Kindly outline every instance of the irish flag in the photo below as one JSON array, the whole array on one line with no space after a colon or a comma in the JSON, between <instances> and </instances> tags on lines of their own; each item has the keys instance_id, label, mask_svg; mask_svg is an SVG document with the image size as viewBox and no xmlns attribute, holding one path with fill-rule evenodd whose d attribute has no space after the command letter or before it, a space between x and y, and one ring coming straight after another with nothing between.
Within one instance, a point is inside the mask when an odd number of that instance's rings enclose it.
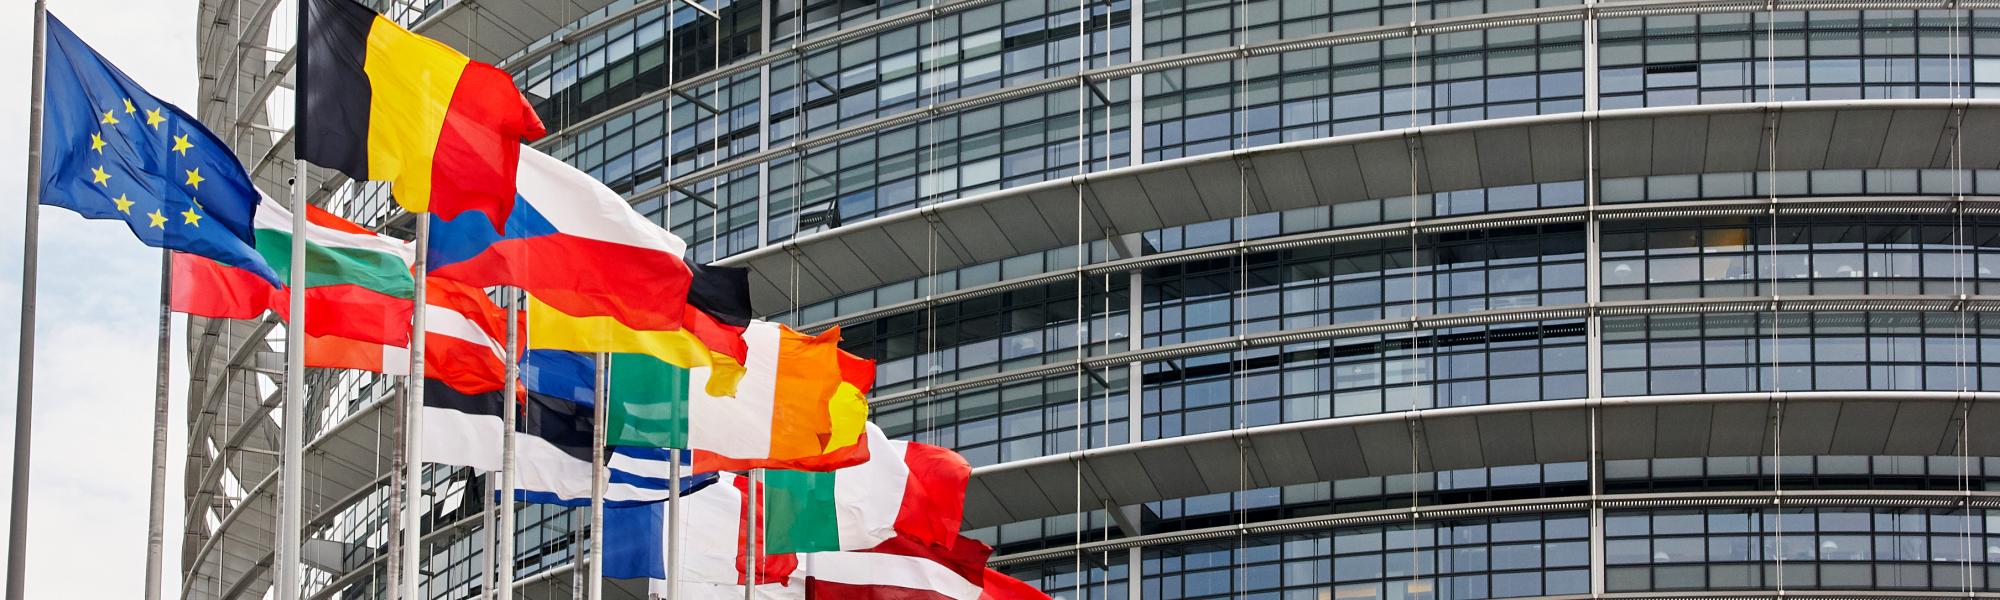
<instances>
[{"instance_id":1,"label":"irish flag","mask_svg":"<svg viewBox=\"0 0 2000 600\"><path fill-rule=\"evenodd\" d=\"M868 429L869 460L863 464L828 472L766 471L767 552L775 554L868 549L899 536L921 543L948 546L958 537L971 466L951 449L889 439L871 422Z\"/></svg>"},{"instance_id":2,"label":"irish flag","mask_svg":"<svg viewBox=\"0 0 2000 600\"><path fill-rule=\"evenodd\" d=\"M316 207L309 207L305 233L307 334L407 346L415 283L410 271L415 255L408 242L373 232ZM172 310L212 318L253 319L270 309L288 320L288 290L274 286L252 273L179 252L173 258ZM289 281L292 215L281 203L264 196L253 222L257 251L283 280Z\"/></svg>"},{"instance_id":3,"label":"irish flag","mask_svg":"<svg viewBox=\"0 0 2000 600\"><path fill-rule=\"evenodd\" d=\"M693 449L695 472L760 468L825 471L859 464L867 459L867 448L862 441L867 412L865 393L872 385L873 363L840 350L838 329L818 335L803 334L777 323L752 321L742 336L748 351L743 373L733 396L713 395L708 384L715 367L680 368L647 354L613 353L609 374L609 445Z\"/></svg>"}]
</instances>

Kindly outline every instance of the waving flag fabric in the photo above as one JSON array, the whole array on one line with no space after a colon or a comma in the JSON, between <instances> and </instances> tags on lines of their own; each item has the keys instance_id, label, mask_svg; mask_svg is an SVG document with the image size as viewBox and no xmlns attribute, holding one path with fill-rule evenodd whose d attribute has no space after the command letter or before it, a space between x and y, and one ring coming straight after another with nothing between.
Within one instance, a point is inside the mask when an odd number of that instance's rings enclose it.
<instances>
[{"instance_id":1,"label":"waving flag fabric","mask_svg":"<svg viewBox=\"0 0 2000 600\"><path fill-rule=\"evenodd\" d=\"M474 394L502 390L505 379L504 362L505 312L480 290L453 282L431 279L427 295L426 319L427 341L425 348L425 378L438 380L461 392ZM306 367L365 370L390 375L409 375L409 353L406 347L354 340L335 336L311 336L306 343Z\"/></svg>"},{"instance_id":2,"label":"waving flag fabric","mask_svg":"<svg viewBox=\"0 0 2000 600\"><path fill-rule=\"evenodd\" d=\"M120 219L145 245L195 254L228 265L269 286L282 282L255 248L251 231L260 196L230 148L192 116L150 94L78 38L66 25L52 15L47 18L43 134L41 153L41 204L73 210L87 219Z\"/></svg>"},{"instance_id":3,"label":"waving flag fabric","mask_svg":"<svg viewBox=\"0 0 2000 600\"><path fill-rule=\"evenodd\" d=\"M763 468L825 471L859 464L867 459L867 446L861 443L867 415L865 390L872 385L873 363L840 351L838 330L815 336L798 333L778 323L752 322L743 337L749 362L733 397L709 394L714 367L683 368L664 362L649 354L613 353L610 369L608 443L612 445L693 449L696 471L739 470ZM534 345L541 346L547 336L530 310ZM588 364L592 357L572 354L563 360Z\"/></svg>"},{"instance_id":4,"label":"waving flag fabric","mask_svg":"<svg viewBox=\"0 0 2000 600\"><path fill-rule=\"evenodd\" d=\"M693 278L686 292L683 320L677 329L659 330L635 328L611 316L575 316L535 295L529 303L529 317L535 330L534 347L588 353L615 353L647 355L673 366L687 368L702 366L713 367L706 387L710 395L731 396L741 378L748 351L744 335L750 321L747 269L686 265Z\"/></svg>"},{"instance_id":5,"label":"waving flag fabric","mask_svg":"<svg viewBox=\"0 0 2000 600\"><path fill-rule=\"evenodd\" d=\"M528 395L524 408L522 436L517 437L517 464L521 472L517 499L528 502L582 507L589 504L594 417L592 405L595 363L567 353L530 352L524 361L523 379ZM606 496L608 504L615 506L656 502L667 498L670 473L667 453L664 449L613 447L607 461L611 474ZM685 475L683 487L712 481L712 476Z\"/></svg>"},{"instance_id":6,"label":"waving flag fabric","mask_svg":"<svg viewBox=\"0 0 2000 600\"><path fill-rule=\"evenodd\" d=\"M357 180L392 181L392 196L410 212L433 212L450 219L470 210L483 213L493 229L506 222L513 203L520 141L540 138L546 130L508 74L488 64L477 62L441 43L410 32L353 0L301 0L297 81L297 158L339 170Z\"/></svg>"},{"instance_id":7,"label":"waving flag fabric","mask_svg":"<svg viewBox=\"0 0 2000 600\"><path fill-rule=\"evenodd\" d=\"M895 600L1022 600L1048 597L1023 584L984 567L992 548L974 540L955 535L947 544L935 544L898 536L889 538L866 550L791 554L765 554L759 563L756 598L829 598ZM724 472L715 484L682 498L683 532L679 598L742 598L746 581L743 530L748 514L760 503L746 502L747 479ZM614 578L649 578L653 593L665 594L667 530L663 525L664 508L636 507L606 511L606 531L616 532L617 544L607 540L604 575Z\"/></svg>"},{"instance_id":8,"label":"waving flag fabric","mask_svg":"<svg viewBox=\"0 0 2000 600\"><path fill-rule=\"evenodd\" d=\"M1031 585L992 569L987 568L982 579L982 600L1047 600L1049 596Z\"/></svg>"},{"instance_id":9,"label":"waving flag fabric","mask_svg":"<svg viewBox=\"0 0 2000 600\"><path fill-rule=\"evenodd\" d=\"M684 582L717 586L739 586L747 576L743 573L746 518L751 505L746 502L748 479L734 474L721 472L714 484L681 498L682 524L692 525L682 532L681 576ZM605 530L617 534L607 538L604 576L618 579L665 578L667 533L663 527L663 507L616 507L605 512ZM759 563L758 582L770 584L784 583L798 567L797 556L766 554ZM625 538L619 544L610 543L612 538ZM736 587L737 598L741 598L742 588Z\"/></svg>"},{"instance_id":10,"label":"waving flag fabric","mask_svg":"<svg viewBox=\"0 0 2000 600\"><path fill-rule=\"evenodd\" d=\"M872 422L868 427L869 460L862 464L829 472L767 471L766 484L770 489L765 510L771 524L766 541L767 551L774 554L869 549L891 538L901 537L923 544L949 545L958 537L970 467L964 459L948 449L888 439Z\"/></svg>"},{"instance_id":11,"label":"waving flag fabric","mask_svg":"<svg viewBox=\"0 0 2000 600\"><path fill-rule=\"evenodd\" d=\"M461 392L438 380L425 379L421 445L416 458L421 461L469 467L490 472L501 470L503 459L502 434L504 430L504 412L506 405L500 392L470 393Z\"/></svg>"},{"instance_id":12,"label":"waving flag fabric","mask_svg":"<svg viewBox=\"0 0 2000 600\"><path fill-rule=\"evenodd\" d=\"M839 347L839 328L815 336L803 334L777 323L753 321L744 336L748 349L748 361L735 397L717 397L707 394L707 381L713 369L692 368L687 389L689 417L688 446L695 451L695 467L700 471L764 468L785 469L805 466L798 463L849 448L863 450L850 464L816 466L821 470L857 464L867 458L861 441L868 406L848 366Z\"/></svg>"},{"instance_id":13,"label":"waving flag fabric","mask_svg":"<svg viewBox=\"0 0 2000 600\"><path fill-rule=\"evenodd\" d=\"M861 464L869 457L868 445L861 443L867 412L863 387L871 383L854 375L873 372L872 363L837 350L837 331L817 337L799 334L777 324L759 322L751 327L750 349L754 364L768 365L751 371L734 397L709 396L703 393L706 368L682 369L640 354L610 354L607 445L617 446L692 449L697 472L767 468L825 471ZM529 351L522 372L529 389L586 404L594 398L595 355L541 349Z\"/></svg>"},{"instance_id":14,"label":"waving flag fabric","mask_svg":"<svg viewBox=\"0 0 2000 600\"><path fill-rule=\"evenodd\" d=\"M306 234L306 333L407 347L414 294L414 278L410 274L415 255L407 242L375 233L318 208L308 206ZM173 258L173 310L206 317L240 319L256 318L268 309L288 318L287 288L274 286L250 271L221 265L197 256L182 254ZM256 247L265 262L277 266L279 275L289 275L292 214L280 203L265 196L254 220Z\"/></svg>"},{"instance_id":15,"label":"waving flag fabric","mask_svg":"<svg viewBox=\"0 0 2000 600\"><path fill-rule=\"evenodd\" d=\"M962 537L943 547L898 537L864 551L822 552L799 555L806 582L807 598L840 598L844 600L978 600L984 593L985 564L992 549L977 540Z\"/></svg>"},{"instance_id":16,"label":"waving flag fabric","mask_svg":"<svg viewBox=\"0 0 2000 600\"><path fill-rule=\"evenodd\" d=\"M589 317L609 317L629 327L644 330L681 330L692 279L684 241L640 215L618 194L585 173L539 151L523 147L517 181L518 189L503 233L497 233L480 218L433 215L428 267L434 275L483 287L507 285L519 286L564 314ZM747 289L740 312L748 319Z\"/></svg>"}]
</instances>

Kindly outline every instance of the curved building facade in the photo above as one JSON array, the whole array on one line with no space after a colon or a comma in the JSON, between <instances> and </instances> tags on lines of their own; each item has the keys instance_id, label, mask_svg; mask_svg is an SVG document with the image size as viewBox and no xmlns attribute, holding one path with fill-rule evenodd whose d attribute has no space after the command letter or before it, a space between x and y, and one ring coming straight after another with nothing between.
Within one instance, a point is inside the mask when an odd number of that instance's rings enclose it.
<instances>
[{"instance_id":1,"label":"curved building facade","mask_svg":"<svg viewBox=\"0 0 2000 600\"><path fill-rule=\"evenodd\" d=\"M966 528L995 547L994 566L1062 598L1449 600L1527 597L1988 597L2000 586L2000 304L2000 1L1126 0L616 0L397 0L387 13L514 74L553 133L536 145L605 181L708 261L751 268L757 311L812 331L841 326L849 350L879 361L872 416L891 436L955 448L974 464ZM275 431L258 364L270 325L196 321L189 330L194 379L184 573L189 598L259 598L268 590ZM308 591L315 599L381 597L395 383L354 374L314 373L308 457ZM289 177L289 3L202 1L203 118L229 132L264 183ZM435 466L426 481L426 594L460 599L491 590L484 476ZM516 563L529 598L569 593L583 512L522 505ZM315 173L328 205L360 221L394 221L382 191ZM611 597L644 597L643 587L615 581Z\"/></svg>"}]
</instances>

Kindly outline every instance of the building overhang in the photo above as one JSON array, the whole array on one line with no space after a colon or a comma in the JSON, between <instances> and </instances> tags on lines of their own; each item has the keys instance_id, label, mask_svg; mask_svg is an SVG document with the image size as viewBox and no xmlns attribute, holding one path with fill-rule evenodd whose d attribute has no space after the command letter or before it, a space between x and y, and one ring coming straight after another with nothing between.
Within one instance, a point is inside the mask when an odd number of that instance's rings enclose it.
<instances>
[{"instance_id":1,"label":"building overhang","mask_svg":"<svg viewBox=\"0 0 2000 600\"><path fill-rule=\"evenodd\" d=\"M1644 108L1521 117L1341 136L1210 154L1097 172L949 201L800 237L718 261L753 271L753 300L760 312L772 313L949 270L1134 233L1252 214L1455 190L1584 180L1594 166L1600 178L1776 170L1948 168L1955 135L1981 140L2000 136L2000 100L1870 100L1766 103ZM1961 159L1966 169L2000 168L2000 146L1966 146Z\"/></svg>"},{"instance_id":2,"label":"building overhang","mask_svg":"<svg viewBox=\"0 0 2000 600\"><path fill-rule=\"evenodd\" d=\"M568 26L580 18L611 4L612 0L445 0L416 22L414 30L448 45L479 61L495 64Z\"/></svg>"},{"instance_id":3,"label":"building overhang","mask_svg":"<svg viewBox=\"0 0 2000 600\"><path fill-rule=\"evenodd\" d=\"M305 446L301 502L312 530L377 488L392 469L389 452L399 441L392 435L393 421L383 418L384 409L400 401L394 395L377 399L331 426ZM180 596L192 600L222 600L260 597L271 584L270 568L276 535L278 473L274 469L253 484L222 519L216 531L188 562ZM212 584L218 580L229 584L219 589Z\"/></svg>"},{"instance_id":4,"label":"building overhang","mask_svg":"<svg viewBox=\"0 0 2000 600\"><path fill-rule=\"evenodd\" d=\"M2000 456L2000 436L1972 436L1966 448L1959 447L1960 431L1991 431L2000 426L1999 392L1779 392L1566 400L1430 409L1280 424L1153 440L975 468L967 497L966 527L985 527L1073 513L1080 497L1084 511L1286 485L1463 469L1589 461L1594 448L1600 460L1764 456L1775 450L1786 456L1941 456L1967 451L1974 456Z\"/></svg>"}]
</instances>

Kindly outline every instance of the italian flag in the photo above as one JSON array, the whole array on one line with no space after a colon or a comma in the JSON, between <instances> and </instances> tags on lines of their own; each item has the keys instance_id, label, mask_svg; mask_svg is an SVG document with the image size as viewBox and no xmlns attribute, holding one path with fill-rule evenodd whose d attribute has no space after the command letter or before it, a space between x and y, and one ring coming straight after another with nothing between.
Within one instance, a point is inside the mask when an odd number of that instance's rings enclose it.
<instances>
[{"instance_id":1,"label":"italian flag","mask_svg":"<svg viewBox=\"0 0 2000 600\"><path fill-rule=\"evenodd\" d=\"M927 445L889 439L873 423L867 424L869 457L866 463L829 472L766 471L767 552L777 554L869 549L898 536L920 543L948 546L958 537L971 466L954 451Z\"/></svg>"},{"instance_id":2,"label":"italian flag","mask_svg":"<svg viewBox=\"0 0 2000 600\"><path fill-rule=\"evenodd\" d=\"M407 346L414 293L414 252L408 242L375 233L316 207L308 207L306 236L306 334ZM172 310L210 318L253 319L270 309L289 321L288 289L275 287L252 273L196 256L178 253L173 257ZM264 195L253 223L257 251L285 282L290 280L291 213L280 203Z\"/></svg>"},{"instance_id":3,"label":"italian flag","mask_svg":"<svg viewBox=\"0 0 2000 600\"><path fill-rule=\"evenodd\" d=\"M838 329L814 336L800 333L774 322L751 321L743 336L747 349L744 370L733 396L712 395L708 384L715 367L680 368L647 354L613 353L609 370L608 445L691 449L695 473L759 468L826 471L866 462L869 449L862 442L867 413L865 393L872 386L874 363L841 351Z\"/></svg>"}]
</instances>

